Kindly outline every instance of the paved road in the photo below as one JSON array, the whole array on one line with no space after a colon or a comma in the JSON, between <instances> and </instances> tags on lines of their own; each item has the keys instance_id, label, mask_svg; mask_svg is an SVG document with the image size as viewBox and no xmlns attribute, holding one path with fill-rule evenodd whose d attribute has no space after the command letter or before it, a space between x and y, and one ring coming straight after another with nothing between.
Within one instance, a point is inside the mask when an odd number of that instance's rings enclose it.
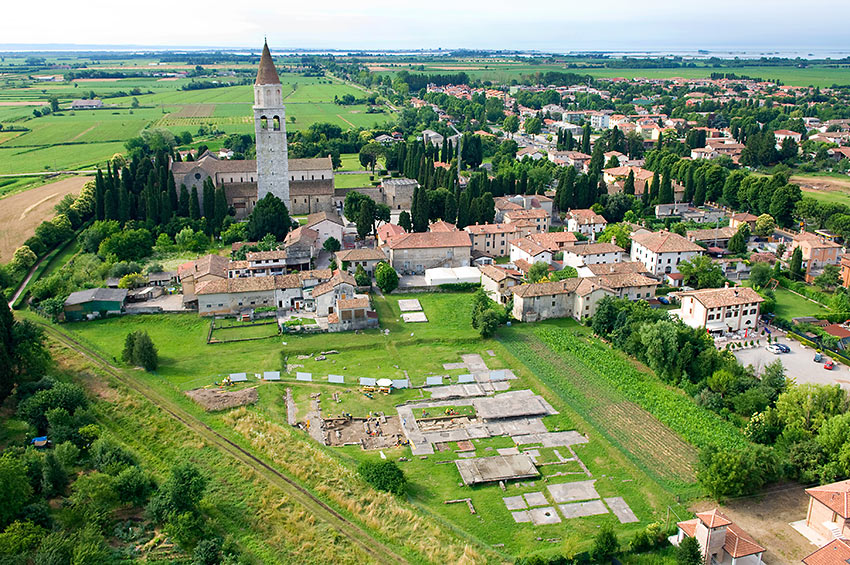
<instances>
[{"instance_id":1,"label":"paved road","mask_svg":"<svg viewBox=\"0 0 850 565\"><path fill-rule=\"evenodd\" d=\"M826 384L840 384L842 388L850 390L850 371L846 365L836 362L833 370L825 370L822 363L813 363L814 351L794 340L783 338L778 341L792 348L790 353L776 355L766 350L765 345L759 348L737 351L733 354L744 366L751 365L755 368L757 374L761 373L766 365L778 359L782 362L788 376L794 378L797 383ZM824 361L828 358L825 354Z\"/></svg>"}]
</instances>

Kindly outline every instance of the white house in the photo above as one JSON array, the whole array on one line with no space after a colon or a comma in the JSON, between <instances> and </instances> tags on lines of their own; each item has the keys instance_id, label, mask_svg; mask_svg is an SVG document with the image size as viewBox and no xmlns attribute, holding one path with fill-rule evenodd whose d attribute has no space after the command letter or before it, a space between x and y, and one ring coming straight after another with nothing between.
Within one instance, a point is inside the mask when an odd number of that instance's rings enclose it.
<instances>
[{"instance_id":1,"label":"white house","mask_svg":"<svg viewBox=\"0 0 850 565\"><path fill-rule=\"evenodd\" d=\"M591 128L599 130L604 129L608 129L610 117L610 115L605 113L598 112L591 114L590 118Z\"/></svg>"},{"instance_id":2,"label":"white house","mask_svg":"<svg viewBox=\"0 0 850 565\"><path fill-rule=\"evenodd\" d=\"M622 261L624 250L618 246L612 243L603 242L601 243L578 243L565 247L563 251L563 264L577 268L584 265L617 263Z\"/></svg>"},{"instance_id":3,"label":"white house","mask_svg":"<svg viewBox=\"0 0 850 565\"><path fill-rule=\"evenodd\" d=\"M343 239L343 221L336 213L320 212L308 215L306 227L318 232L317 246L321 247L331 237L335 238L338 242L342 243Z\"/></svg>"},{"instance_id":4,"label":"white house","mask_svg":"<svg viewBox=\"0 0 850 565\"><path fill-rule=\"evenodd\" d=\"M759 314L759 305L764 299L753 290L747 287L727 287L716 289L704 289L680 292L681 308L672 312L679 316L687 325L696 328L705 328L711 332L729 332L756 328Z\"/></svg>"},{"instance_id":5,"label":"white house","mask_svg":"<svg viewBox=\"0 0 850 565\"><path fill-rule=\"evenodd\" d=\"M512 263L518 260L524 260L531 264L542 261L548 265L552 263L552 253L546 248L527 238L512 240L509 245L510 249L510 259Z\"/></svg>"},{"instance_id":6,"label":"white house","mask_svg":"<svg viewBox=\"0 0 850 565\"><path fill-rule=\"evenodd\" d=\"M689 260L703 252L703 248L680 235L667 231L636 233L632 236L631 260L643 263L649 273L659 276L664 274L679 273L678 266L683 260Z\"/></svg>"},{"instance_id":7,"label":"white house","mask_svg":"<svg viewBox=\"0 0 850 565\"><path fill-rule=\"evenodd\" d=\"M589 209L575 209L567 212L566 216L567 224L567 231L572 232L578 232L591 239L595 240L596 235L604 230L607 225L607 221L604 217Z\"/></svg>"}]
</instances>

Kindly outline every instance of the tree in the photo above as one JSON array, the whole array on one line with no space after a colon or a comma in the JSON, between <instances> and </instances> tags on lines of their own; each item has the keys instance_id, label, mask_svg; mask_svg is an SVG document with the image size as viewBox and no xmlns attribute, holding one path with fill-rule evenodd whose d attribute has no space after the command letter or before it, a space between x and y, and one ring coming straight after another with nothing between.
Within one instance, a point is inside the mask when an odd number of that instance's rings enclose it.
<instances>
[{"instance_id":1,"label":"tree","mask_svg":"<svg viewBox=\"0 0 850 565\"><path fill-rule=\"evenodd\" d=\"M145 276L139 273L133 273L126 275L120 279L118 284L118 288L123 289L131 289L143 286L147 284L148 280Z\"/></svg>"},{"instance_id":2,"label":"tree","mask_svg":"<svg viewBox=\"0 0 850 565\"><path fill-rule=\"evenodd\" d=\"M549 269L549 265L542 261L538 261L533 264L529 269L527 276L528 282L532 283L536 283L548 277Z\"/></svg>"},{"instance_id":3,"label":"tree","mask_svg":"<svg viewBox=\"0 0 850 565\"><path fill-rule=\"evenodd\" d=\"M341 244L336 238L331 236L323 242L323 249L330 253L335 253L341 249Z\"/></svg>"},{"instance_id":4,"label":"tree","mask_svg":"<svg viewBox=\"0 0 850 565\"><path fill-rule=\"evenodd\" d=\"M792 279L799 279L802 274L802 251L800 247L796 247L792 253L792 256L789 265L789 269Z\"/></svg>"},{"instance_id":5,"label":"tree","mask_svg":"<svg viewBox=\"0 0 850 565\"><path fill-rule=\"evenodd\" d=\"M0 457L0 499L3 503L0 507L0 528L4 528L17 515L27 502L32 494L32 488L27 478L27 468L22 460L7 453Z\"/></svg>"},{"instance_id":6,"label":"tree","mask_svg":"<svg viewBox=\"0 0 850 565\"><path fill-rule=\"evenodd\" d=\"M758 262L752 266L749 279L754 287L765 287L773 276L773 270L768 263L762 262Z\"/></svg>"},{"instance_id":7,"label":"tree","mask_svg":"<svg viewBox=\"0 0 850 565\"><path fill-rule=\"evenodd\" d=\"M669 204L674 202L674 194L672 184L671 172L669 168L664 172L659 192L659 204Z\"/></svg>"},{"instance_id":8,"label":"tree","mask_svg":"<svg viewBox=\"0 0 850 565\"><path fill-rule=\"evenodd\" d=\"M623 193L629 195L635 195L635 182L634 171L630 169L629 174L624 184Z\"/></svg>"},{"instance_id":9,"label":"tree","mask_svg":"<svg viewBox=\"0 0 850 565\"><path fill-rule=\"evenodd\" d=\"M676 561L678 565L703 565L704 561L698 540L694 537L690 536L686 536L680 543L678 548L676 550Z\"/></svg>"},{"instance_id":10,"label":"tree","mask_svg":"<svg viewBox=\"0 0 850 565\"><path fill-rule=\"evenodd\" d=\"M542 123L540 119L535 117L531 117L526 119L523 125L525 133L531 135L535 135L540 133L542 129Z\"/></svg>"},{"instance_id":11,"label":"tree","mask_svg":"<svg viewBox=\"0 0 850 565\"><path fill-rule=\"evenodd\" d=\"M360 203L360 208L356 216L356 226L358 238L362 240L366 238L370 233L373 227L374 211L374 202L370 199L363 199Z\"/></svg>"},{"instance_id":12,"label":"tree","mask_svg":"<svg viewBox=\"0 0 850 565\"><path fill-rule=\"evenodd\" d=\"M371 282L371 278L369 276L366 272L362 264L358 264L356 268L354 276L356 284L361 287L370 286Z\"/></svg>"},{"instance_id":13,"label":"tree","mask_svg":"<svg viewBox=\"0 0 850 565\"><path fill-rule=\"evenodd\" d=\"M744 448L733 448L723 449L712 446L706 447L700 452L697 478L705 490L716 500L721 501L727 497L737 497L755 493L768 482L776 478L778 465L778 460L773 449L762 446L752 445Z\"/></svg>"},{"instance_id":14,"label":"tree","mask_svg":"<svg viewBox=\"0 0 850 565\"><path fill-rule=\"evenodd\" d=\"M724 285L725 277L722 268L711 260L708 256L702 255L697 255L691 259L682 261L679 265L679 270L683 277L683 284L697 288L718 288Z\"/></svg>"},{"instance_id":15,"label":"tree","mask_svg":"<svg viewBox=\"0 0 850 565\"><path fill-rule=\"evenodd\" d=\"M268 234L273 235L277 241L283 241L291 228L292 224L287 207L283 201L272 193L268 193L257 202L247 222L247 233L249 240L258 241Z\"/></svg>"},{"instance_id":16,"label":"tree","mask_svg":"<svg viewBox=\"0 0 850 565\"><path fill-rule=\"evenodd\" d=\"M45 456L44 462L42 468L42 476L41 489L42 493L45 497L50 498L63 493L68 483L68 475L64 468L57 458L53 451L49 451Z\"/></svg>"},{"instance_id":17,"label":"tree","mask_svg":"<svg viewBox=\"0 0 850 565\"><path fill-rule=\"evenodd\" d=\"M484 338L491 337L497 329L500 323L500 317L498 313L491 308L489 308L480 313L478 320L478 328L480 335Z\"/></svg>"},{"instance_id":18,"label":"tree","mask_svg":"<svg viewBox=\"0 0 850 565\"><path fill-rule=\"evenodd\" d=\"M382 261L376 266L375 275L376 283L383 293L389 294L398 287L398 275L394 269L387 263Z\"/></svg>"},{"instance_id":19,"label":"tree","mask_svg":"<svg viewBox=\"0 0 850 565\"><path fill-rule=\"evenodd\" d=\"M222 563L221 538L203 539L196 546L193 555L192 565L218 565Z\"/></svg>"},{"instance_id":20,"label":"tree","mask_svg":"<svg viewBox=\"0 0 850 565\"><path fill-rule=\"evenodd\" d=\"M390 492L396 495L403 495L407 486L407 481L403 472L394 461L364 461L359 465L357 470L359 475L368 483L373 487L379 490Z\"/></svg>"},{"instance_id":21,"label":"tree","mask_svg":"<svg viewBox=\"0 0 850 565\"><path fill-rule=\"evenodd\" d=\"M142 331L137 337L134 344L133 355L133 360L137 365L141 366L147 371L155 371L158 366L158 352L147 332Z\"/></svg>"},{"instance_id":22,"label":"tree","mask_svg":"<svg viewBox=\"0 0 850 565\"><path fill-rule=\"evenodd\" d=\"M172 520L182 514L198 515L199 511L199 504L207 488L208 480L195 466L190 463L181 462L172 467L169 477L165 480L151 499L147 509L151 516L157 521L161 523Z\"/></svg>"},{"instance_id":23,"label":"tree","mask_svg":"<svg viewBox=\"0 0 850 565\"><path fill-rule=\"evenodd\" d=\"M610 523L606 523L601 528L594 538L594 543L590 553L591 559L597 563L603 563L610 562L614 555L620 551L619 542L613 528Z\"/></svg>"},{"instance_id":24,"label":"tree","mask_svg":"<svg viewBox=\"0 0 850 565\"><path fill-rule=\"evenodd\" d=\"M193 186L192 189L189 204L189 219L195 220L199 219L201 215L198 192L196 186Z\"/></svg>"},{"instance_id":25,"label":"tree","mask_svg":"<svg viewBox=\"0 0 850 565\"><path fill-rule=\"evenodd\" d=\"M21 271L28 271L36 262L38 258L28 245L23 245L14 252L13 258L11 264L14 269Z\"/></svg>"},{"instance_id":26,"label":"tree","mask_svg":"<svg viewBox=\"0 0 850 565\"><path fill-rule=\"evenodd\" d=\"M768 214L761 214L757 219L755 224L754 233L756 236L765 237L772 235L776 227L776 224L772 216Z\"/></svg>"},{"instance_id":27,"label":"tree","mask_svg":"<svg viewBox=\"0 0 850 565\"><path fill-rule=\"evenodd\" d=\"M510 115L505 118L503 124L503 130L510 134L512 139L514 133L515 135L519 128L519 118L515 115Z\"/></svg>"},{"instance_id":28,"label":"tree","mask_svg":"<svg viewBox=\"0 0 850 565\"><path fill-rule=\"evenodd\" d=\"M823 267L823 272L814 278L814 283L826 289L837 287L840 283L840 269L838 265L832 264L825 264Z\"/></svg>"},{"instance_id":29,"label":"tree","mask_svg":"<svg viewBox=\"0 0 850 565\"><path fill-rule=\"evenodd\" d=\"M412 232L412 226L411 217L409 213L405 210L399 214L398 225L403 228L407 232Z\"/></svg>"},{"instance_id":30,"label":"tree","mask_svg":"<svg viewBox=\"0 0 850 565\"><path fill-rule=\"evenodd\" d=\"M729 252L733 254L742 254L746 252L747 248L747 244L745 239L741 231L739 230L731 237L728 243L727 247Z\"/></svg>"}]
</instances>

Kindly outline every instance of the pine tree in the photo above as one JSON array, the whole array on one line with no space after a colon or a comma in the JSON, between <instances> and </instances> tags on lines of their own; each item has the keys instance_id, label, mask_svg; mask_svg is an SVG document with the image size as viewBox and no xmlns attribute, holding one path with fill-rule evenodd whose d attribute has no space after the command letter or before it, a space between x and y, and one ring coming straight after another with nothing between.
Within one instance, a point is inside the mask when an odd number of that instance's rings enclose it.
<instances>
[{"instance_id":1,"label":"pine tree","mask_svg":"<svg viewBox=\"0 0 850 565\"><path fill-rule=\"evenodd\" d=\"M189 208L189 215L190 219L195 220L200 219L200 208L197 187L193 185L191 193L190 203Z\"/></svg>"},{"instance_id":2,"label":"pine tree","mask_svg":"<svg viewBox=\"0 0 850 565\"><path fill-rule=\"evenodd\" d=\"M634 171L630 170L629 174L624 184L624 188L623 190L624 194L631 195L635 195L635 182Z\"/></svg>"},{"instance_id":3,"label":"pine tree","mask_svg":"<svg viewBox=\"0 0 850 565\"><path fill-rule=\"evenodd\" d=\"M178 216L183 217L189 217L189 203L190 199L189 192L185 185L181 184L180 192L177 210Z\"/></svg>"}]
</instances>

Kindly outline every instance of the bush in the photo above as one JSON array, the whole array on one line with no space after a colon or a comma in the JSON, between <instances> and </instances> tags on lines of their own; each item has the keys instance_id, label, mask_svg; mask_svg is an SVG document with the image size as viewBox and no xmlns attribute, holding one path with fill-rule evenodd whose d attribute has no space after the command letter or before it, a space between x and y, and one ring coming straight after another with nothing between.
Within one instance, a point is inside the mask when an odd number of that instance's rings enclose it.
<instances>
[{"instance_id":1,"label":"bush","mask_svg":"<svg viewBox=\"0 0 850 565\"><path fill-rule=\"evenodd\" d=\"M358 264L354 275L355 281L357 285L363 287L371 285L371 279L363 267L363 266Z\"/></svg>"},{"instance_id":2,"label":"bush","mask_svg":"<svg viewBox=\"0 0 850 565\"><path fill-rule=\"evenodd\" d=\"M90 451L92 464L98 470L111 475L119 475L124 469L137 465L137 459L133 454L115 441L108 437L101 437L93 443Z\"/></svg>"},{"instance_id":3,"label":"bush","mask_svg":"<svg viewBox=\"0 0 850 565\"><path fill-rule=\"evenodd\" d=\"M367 483L379 490L390 492L397 495L401 495L405 492L407 483L403 472L394 461L381 461L377 462L365 461L359 465L357 470Z\"/></svg>"},{"instance_id":4,"label":"bush","mask_svg":"<svg viewBox=\"0 0 850 565\"><path fill-rule=\"evenodd\" d=\"M604 524L594 538L594 544L590 552L591 558L594 562L601 563L610 562L613 556L619 552L619 542L613 528L610 524Z\"/></svg>"},{"instance_id":5,"label":"bush","mask_svg":"<svg viewBox=\"0 0 850 565\"><path fill-rule=\"evenodd\" d=\"M154 371L158 366L158 353L156 348L146 331L140 330L127 334L122 355L122 359L127 363L142 367L148 371Z\"/></svg>"},{"instance_id":6,"label":"bush","mask_svg":"<svg viewBox=\"0 0 850 565\"><path fill-rule=\"evenodd\" d=\"M375 276L377 285L384 293L389 294L398 287L399 278L395 270L387 263L382 261L376 266Z\"/></svg>"}]
</instances>

